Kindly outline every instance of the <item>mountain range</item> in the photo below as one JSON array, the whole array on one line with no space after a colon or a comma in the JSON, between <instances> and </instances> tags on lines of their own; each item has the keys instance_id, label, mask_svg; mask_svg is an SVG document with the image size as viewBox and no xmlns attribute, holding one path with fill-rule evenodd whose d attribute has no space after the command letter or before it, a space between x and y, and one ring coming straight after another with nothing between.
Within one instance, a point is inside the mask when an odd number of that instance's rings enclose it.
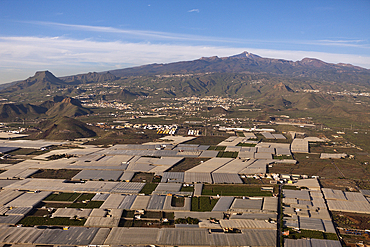
<instances>
[{"instance_id":1,"label":"mountain range","mask_svg":"<svg viewBox=\"0 0 370 247\"><path fill-rule=\"evenodd\" d=\"M118 77L170 74L203 73L251 73L253 74L266 73L274 75L281 75L294 78L307 78L317 80L358 83L369 86L370 80L370 70L348 64L341 63L337 64L327 63L314 58L305 58L296 62L287 60L279 59L264 58L247 52L244 52L238 55L220 58L216 56L212 57L205 57L192 61L188 61L165 64L153 64L130 68L108 71L112 74Z\"/></svg>"},{"instance_id":2,"label":"mountain range","mask_svg":"<svg viewBox=\"0 0 370 247\"><path fill-rule=\"evenodd\" d=\"M10 84L0 91L0 97L19 103L5 103L0 106L0 119L6 119L23 118L27 116L49 117L60 116L72 117L91 113L91 110L84 108L79 101L74 100L73 97L86 97L90 100L114 100L124 102L131 102L141 98L166 98L196 96L200 97L214 95L233 98L238 97L246 98L258 104L267 111L288 109L301 111L308 109L318 114L325 112L329 115L349 116L353 109L354 103L326 92L370 92L370 70L356 66L341 63L337 64L328 63L312 58L305 58L299 61L265 58L246 52L237 55L228 57L208 57L190 61L186 61L164 64L153 64L98 73L91 73L74 75L58 78L48 71L42 71L25 80ZM359 105L357 113L363 112L367 109L364 105ZM52 101L45 101L45 96L54 97ZM357 118L361 119L359 113Z\"/></svg>"},{"instance_id":3,"label":"mountain range","mask_svg":"<svg viewBox=\"0 0 370 247\"><path fill-rule=\"evenodd\" d=\"M92 83L110 82L124 79L128 77L146 76L173 75L208 75L213 73L222 74L262 75L266 75L282 78L286 78L299 80L306 79L310 81L345 83L349 83L360 86L370 87L370 70L348 64L340 63L336 64L328 63L322 61L314 58L305 58L299 61L293 61L278 59L265 58L246 52L240 54L228 57L203 57L199 59L191 61L186 61L164 64L152 64L98 73L93 71L86 74L73 75L58 78L48 71L40 71L28 79L11 84L0 92L1 93L21 91L30 91L41 90Z\"/></svg>"}]
</instances>

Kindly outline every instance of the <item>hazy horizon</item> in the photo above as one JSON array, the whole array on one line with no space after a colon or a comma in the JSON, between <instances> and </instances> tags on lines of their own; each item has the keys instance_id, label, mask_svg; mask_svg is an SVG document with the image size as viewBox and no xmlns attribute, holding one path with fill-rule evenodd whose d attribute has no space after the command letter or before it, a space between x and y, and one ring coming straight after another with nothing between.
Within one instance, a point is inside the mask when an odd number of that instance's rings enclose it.
<instances>
[{"instance_id":1,"label":"hazy horizon","mask_svg":"<svg viewBox=\"0 0 370 247\"><path fill-rule=\"evenodd\" d=\"M345 1L304 2L284 1L266 3L250 1L193 1L179 2L157 1L111 1L102 3L97 1L68 1L54 2L40 1L0 1L1 25L0 37L1 73L0 84L25 79L39 71L48 70L57 76L63 76L96 71L97 72L154 63L167 63L197 59L201 57L217 56L222 57L234 55L247 51L267 58L278 58L296 61L305 57L316 58L329 63L348 63L370 69L369 29L370 19L368 13L370 2L366 1L349 2Z\"/></svg>"}]
</instances>

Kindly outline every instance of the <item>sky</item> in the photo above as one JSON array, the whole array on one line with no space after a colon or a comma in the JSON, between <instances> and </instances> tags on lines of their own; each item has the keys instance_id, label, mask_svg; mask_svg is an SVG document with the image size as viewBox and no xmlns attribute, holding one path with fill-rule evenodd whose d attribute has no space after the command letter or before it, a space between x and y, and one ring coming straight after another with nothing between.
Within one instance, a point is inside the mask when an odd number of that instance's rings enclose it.
<instances>
[{"instance_id":1,"label":"sky","mask_svg":"<svg viewBox=\"0 0 370 247\"><path fill-rule=\"evenodd\" d=\"M0 83L26 79L38 71L48 70L57 76L71 75L96 71L98 72L147 64L193 60L203 57L217 56L222 57L234 55L247 51L264 57L279 58L296 61L306 57L317 58L329 63L348 63L370 69L370 0L345 1L341 0L329 1L247 0L129 0L106 0L102 1L88 0L43 0L0 0Z\"/></svg>"}]
</instances>

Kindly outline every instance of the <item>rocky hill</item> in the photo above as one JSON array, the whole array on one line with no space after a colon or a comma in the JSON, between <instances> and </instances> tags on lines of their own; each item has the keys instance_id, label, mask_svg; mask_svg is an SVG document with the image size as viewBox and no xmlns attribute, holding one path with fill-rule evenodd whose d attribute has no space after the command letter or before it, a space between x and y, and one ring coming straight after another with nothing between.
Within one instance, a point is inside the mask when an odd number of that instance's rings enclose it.
<instances>
[{"instance_id":1,"label":"rocky hill","mask_svg":"<svg viewBox=\"0 0 370 247\"><path fill-rule=\"evenodd\" d=\"M75 119L64 116L50 120L42 121L37 127L41 130L35 138L44 139L62 139L64 140L80 138L84 138L96 136L96 132L84 123Z\"/></svg>"},{"instance_id":2,"label":"rocky hill","mask_svg":"<svg viewBox=\"0 0 370 247\"><path fill-rule=\"evenodd\" d=\"M45 114L47 111L49 109L41 105L40 106L36 105L28 104L13 104L9 103L7 104L0 104L0 120L14 120L27 118L32 117L36 117L40 115Z\"/></svg>"},{"instance_id":3,"label":"rocky hill","mask_svg":"<svg viewBox=\"0 0 370 247\"><path fill-rule=\"evenodd\" d=\"M65 83L64 81L54 76L51 72L47 71L40 71L35 73L35 75L23 81L20 81L2 90L2 92L6 93L9 92L24 91L31 92L36 92L42 90L50 89L55 88L64 87Z\"/></svg>"},{"instance_id":4,"label":"rocky hill","mask_svg":"<svg viewBox=\"0 0 370 247\"><path fill-rule=\"evenodd\" d=\"M64 98L63 100L59 102L55 102L52 107L50 107L46 113L46 115L54 117L55 116L62 116L73 117L90 114L92 112L89 109L82 107L81 102L75 99L71 98Z\"/></svg>"},{"instance_id":5,"label":"rocky hill","mask_svg":"<svg viewBox=\"0 0 370 247\"><path fill-rule=\"evenodd\" d=\"M32 104L22 104L10 103L0 104L0 120L4 121L34 118L41 117L50 117L63 116L72 117L84 115L91 113L89 109L84 108L81 104L81 102L75 99L67 97L54 97L54 100L46 101L38 105Z\"/></svg>"}]
</instances>

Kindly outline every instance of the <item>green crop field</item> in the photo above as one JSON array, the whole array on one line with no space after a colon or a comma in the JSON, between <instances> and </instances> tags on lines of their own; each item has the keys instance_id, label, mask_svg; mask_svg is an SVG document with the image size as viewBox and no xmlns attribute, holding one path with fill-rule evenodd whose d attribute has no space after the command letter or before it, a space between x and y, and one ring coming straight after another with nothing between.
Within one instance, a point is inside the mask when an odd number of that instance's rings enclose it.
<instances>
[{"instance_id":1,"label":"green crop field","mask_svg":"<svg viewBox=\"0 0 370 247\"><path fill-rule=\"evenodd\" d=\"M241 137L245 137L244 133L242 132L237 132L237 134L236 132L237 136Z\"/></svg>"},{"instance_id":2,"label":"green crop field","mask_svg":"<svg viewBox=\"0 0 370 247\"><path fill-rule=\"evenodd\" d=\"M183 186L180 191L183 192L194 192L194 186L187 186L185 187Z\"/></svg>"},{"instance_id":3,"label":"green crop field","mask_svg":"<svg viewBox=\"0 0 370 247\"><path fill-rule=\"evenodd\" d=\"M186 218L179 218L175 220L175 224L197 224L199 223L199 219L188 217Z\"/></svg>"},{"instance_id":4,"label":"green crop field","mask_svg":"<svg viewBox=\"0 0 370 247\"><path fill-rule=\"evenodd\" d=\"M230 152L220 151L217 156L217 157L226 158L237 158L238 156L238 152Z\"/></svg>"},{"instance_id":5,"label":"green crop field","mask_svg":"<svg viewBox=\"0 0 370 247\"><path fill-rule=\"evenodd\" d=\"M213 207L214 207L218 200L219 199L212 199L209 197L193 197L192 200L191 207L191 211L199 211L203 212L208 211L212 211Z\"/></svg>"},{"instance_id":6,"label":"green crop field","mask_svg":"<svg viewBox=\"0 0 370 247\"><path fill-rule=\"evenodd\" d=\"M222 151L226 149L226 146L211 146L207 149L209 150Z\"/></svg>"},{"instance_id":7,"label":"green crop field","mask_svg":"<svg viewBox=\"0 0 370 247\"><path fill-rule=\"evenodd\" d=\"M142 190L141 189L140 193L143 193L147 195L151 194L156 188L159 185L155 183L146 183Z\"/></svg>"},{"instance_id":8,"label":"green crop field","mask_svg":"<svg viewBox=\"0 0 370 247\"><path fill-rule=\"evenodd\" d=\"M237 144L237 146L248 147L255 147L256 145L257 144L247 143L241 143Z\"/></svg>"},{"instance_id":9,"label":"green crop field","mask_svg":"<svg viewBox=\"0 0 370 247\"><path fill-rule=\"evenodd\" d=\"M26 226L45 225L67 226L83 226L86 221L86 219L80 219L82 220L76 219L72 219L65 217L57 217L53 218L45 217L38 217L28 216L24 218L18 223Z\"/></svg>"},{"instance_id":10,"label":"green crop field","mask_svg":"<svg viewBox=\"0 0 370 247\"><path fill-rule=\"evenodd\" d=\"M292 159L294 158L290 155L283 155L277 156L279 155L273 155L273 159L277 159L281 160L286 159Z\"/></svg>"},{"instance_id":11,"label":"green crop field","mask_svg":"<svg viewBox=\"0 0 370 247\"><path fill-rule=\"evenodd\" d=\"M228 136L200 136L195 139L191 140L185 143L187 144L191 144L208 145L216 145L221 142L225 140Z\"/></svg>"},{"instance_id":12,"label":"green crop field","mask_svg":"<svg viewBox=\"0 0 370 247\"><path fill-rule=\"evenodd\" d=\"M48 197L43 200L45 201L63 201L72 202L76 200L80 195L80 193L60 193L58 194L52 194L48 196Z\"/></svg>"},{"instance_id":13,"label":"green crop field","mask_svg":"<svg viewBox=\"0 0 370 247\"><path fill-rule=\"evenodd\" d=\"M96 195L93 193L84 193L79 196L81 197L78 197L78 202L87 201L85 200L90 200Z\"/></svg>"},{"instance_id":14,"label":"green crop field","mask_svg":"<svg viewBox=\"0 0 370 247\"><path fill-rule=\"evenodd\" d=\"M204 185L202 193L202 195L206 195L217 196L215 195L224 196L272 196L272 193L267 191L261 191L262 186L258 185L226 185L228 186L222 185Z\"/></svg>"}]
</instances>

